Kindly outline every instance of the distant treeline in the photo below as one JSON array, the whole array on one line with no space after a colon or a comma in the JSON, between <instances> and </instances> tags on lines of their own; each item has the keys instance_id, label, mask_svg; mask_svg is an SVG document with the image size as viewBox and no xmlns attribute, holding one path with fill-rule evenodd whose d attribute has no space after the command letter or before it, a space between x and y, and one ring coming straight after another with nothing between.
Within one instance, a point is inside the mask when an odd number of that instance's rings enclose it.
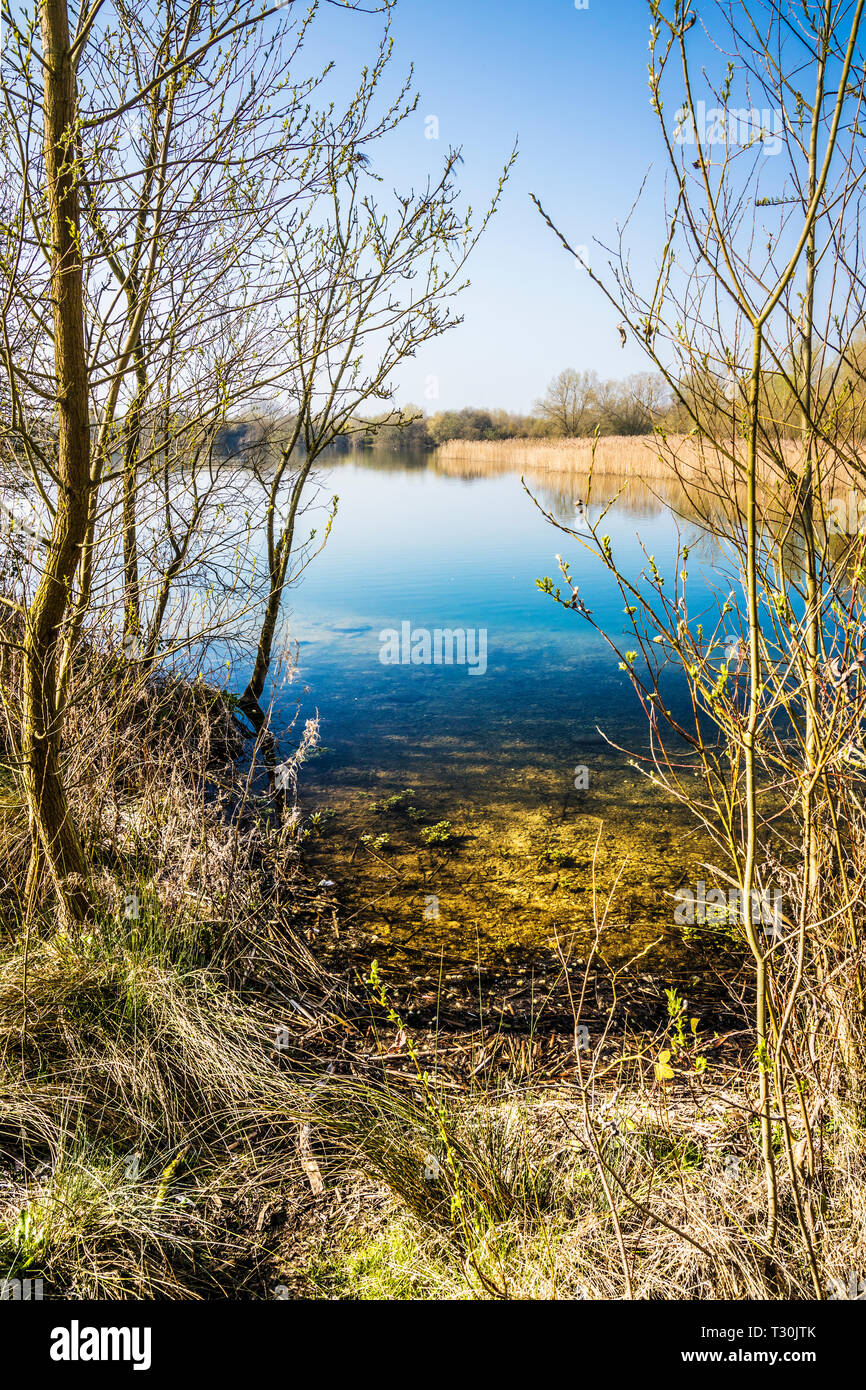
<instances>
[{"instance_id":1,"label":"distant treeline","mask_svg":"<svg viewBox=\"0 0 866 1390\"><path fill-rule=\"evenodd\" d=\"M423 407L410 405L374 416L352 418L330 448L339 452L376 447L401 451L429 451L452 441L487 442L517 440L578 439L596 436L622 438L645 436L660 426L673 435L698 434L708 439L740 436L747 408L747 382L704 368L681 380L676 395L660 374L643 371L618 380L602 380L595 371L568 368L556 375L529 414L474 407L428 413ZM866 341L859 334L846 350L817 374L816 386L825 401L825 415L837 435L866 436ZM761 417L773 434L792 439L799 436L803 425L795 387L802 367L793 361L781 370L764 374L761 384ZM266 430L275 428L263 419L228 422L220 432L217 451L236 454L255 446Z\"/></svg>"},{"instance_id":2,"label":"distant treeline","mask_svg":"<svg viewBox=\"0 0 866 1390\"><path fill-rule=\"evenodd\" d=\"M468 408L429 413L414 405L403 408L403 424L395 424L393 414L355 422L342 447L378 447L427 450L455 440L480 442L519 439L585 438L593 435L623 437L646 435L659 425L672 434L699 434L706 438L738 436L745 423L748 393L746 381L704 367L681 380L676 395L660 374L643 372L618 380L603 380L592 370L579 371L569 368L554 377L530 414L517 414L497 409ZM866 339L858 333L846 349L816 373L815 387L824 401L825 415L837 436L866 437ZM772 432L784 438L797 438L803 426L796 387L803 367L793 360L777 371L765 371L761 384L761 419Z\"/></svg>"},{"instance_id":3,"label":"distant treeline","mask_svg":"<svg viewBox=\"0 0 866 1390\"><path fill-rule=\"evenodd\" d=\"M414 405L403 408L403 424L393 424L393 418L385 415L358 422L358 430L345 437L345 448L383 447L429 450L452 440L482 441L533 438L583 437L597 433L618 436L647 434L670 407L669 393L661 376L643 372L618 381L604 381L593 371L579 372L569 368L556 376L529 415L502 410L470 407L429 413Z\"/></svg>"}]
</instances>

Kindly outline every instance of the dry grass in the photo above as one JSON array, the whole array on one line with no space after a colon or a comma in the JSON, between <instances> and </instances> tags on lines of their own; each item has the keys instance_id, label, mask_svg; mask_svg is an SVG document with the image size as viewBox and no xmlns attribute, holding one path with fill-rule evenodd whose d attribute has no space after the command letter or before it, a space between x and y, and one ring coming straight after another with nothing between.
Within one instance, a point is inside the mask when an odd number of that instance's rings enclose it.
<instances>
[{"instance_id":1,"label":"dry grass","mask_svg":"<svg viewBox=\"0 0 866 1390\"><path fill-rule=\"evenodd\" d=\"M746 515L745 451L743 441L732 441L726 452L691 436L646 436L567 439L492 441L451 441L438 447L434 466L443 473L463 478L485 477L516 473L543 510L567 528L575 526L574 507L578 501L595 510L587 515L590 522L620 499L632 517L651 517L667 511L680 523L695 524L726 542L741 533ZM820 461L821 486L815 513L816 529L835 554L862 531L866 514L866 461L827 451ZM758 459L758 506L761 527L769 533L792 522L799 529L795 508L803 464L798 444L790 439L765 441Z\"/></svg>"},{"instance_id":2,"label":"dry grass","mask_svg":"<svg viewBox=\"0 0 866 1390\"><path fill-rule=\"evenodd\" d=\"M512 1094L453 1098L446 1109L455 1162L445 1159L440 1144L436 1176L425 1180L421 1116L378 1104L374 1145L366 1126L358 1131L354 1159L348 1151L346 1131L362 1110L343 1090L343 1149L372 1184L355 1186L356 1219L329 1241L324 1291L332 1296L367 1297L708 1300L721 1299L810 1299L814 1296L790 1195L783 1184L780 1225L773 1253L764 1244L765 1203L757 1134L738 1119L748 1097L729 1092L723 1100L708 1090L597 1093L586 1112L572 1090L526 1086ZM861 1135L840 1125L827 1140L828 1182L818 1223L822 1274L828 1296L847 1297L852 1272L862 1271L866 1257L865 1164ZM460 1189L472 1199L465 1221L453 1208ZM306 1274L321 1283L323 1272L319 1266Z\"/></svg>"},{"instance_id":3,"label":"dry grass","mask_svg":"<svg viewBox=\"0 0 866 1390\"><path fill-rule=\"evenodd\" d=\"M489 441L451 440L439 446L435 454L437 466L447 473L450 464L472 465L480 475L503 468L519 468L539 472L587 472L592 464L598 477L610 475L620 478L632 473L644 477L650 473L663 480L670 469L659 457L659 441L655 436L639 437L602 436L596 442L591 438L569 438L542 440L524 439Z\"/></svg>"},{"instance_id":4,"label":"dry grass","mask_svg":"<svg viewBox=\"0 0 866 1390\"><path fill-rule=\"evenodd\" d=\"M726 455L710 443L691 436L651 435L641 436L533 440L475 441L451 440L439 446L435 455L438 470L463 477L486 476L519 470L539 481L581 480L583 496L589 472L606 493L627 486L629 498L653 495L676 509L697 517L731 510L726 504L743 501L745 446L742 440L732 440ZM802 466L801 449L795 440L776 440L759 448L759 486L764 505L790 503L790 480ZM827 452L821 464L826 498L863 490L863 461Z\"/></svg>"},{"instance_id":5,"label":"dry grass","mask_svg":"<svg viewBox=\"0 0 866 1390\"><path fill-rule=\"evenodd\" d=\"M575 1298L809 1298L808 1267L783 1177L779 1236L773 1254L767 1250L751 1068L658 1082L652 1065L660 1040L625 1036L610 1023L592 1059L574 1053L571 1081L495 1068L460 1079L419 1053L380 985L337 978L313 958L302 937L317 902L294 833L277 823L236 763L231 707L201 689L133 686L128 700L106 679L91 686L104 694L72 714L71 783L90 851L101 908L88 929L73 937L57 929L47 887L27 927L13 883L5 892L6 932L0 971L0 1277L43 1277L48 1298L73 1293L113 1298L272 1297L275 1286L344 1297ZM821 1164L810 1194L822 1277L828 1286L866 1268L863 1109L848 1076L844 1093L829 1095L820 1128ZM282 1250L268 1212L288 1211ZM732 1153L741 1161L735 1182L724 1165ZM131 893L138 898L138 916L124 912Z\"/></svg>"},{"instance_id":6,"label":"dry grass","mask_svg":"<svg viewBox=\"0 0 866 1390\"><path fill-rule=\"evenodd\" d=\"M220 1206L250 1183L278 1203L305 1184L298 1144L300 1125L326 1188L321 1198L307 1188L306 1209L314 1209L340 1189L325 1236L331 1267L322 1273L320 1249L300 1270L324 1293L371 1297L570 1298L809 1298L808 1269L784 1180L779 1234L772 1257L764 1242L764 1191L750 1086L731 1074L655 1083L645 1041L621 1038L617 1058L587 1072L575 1066L574 1085L548 1084L531 1074L515 1086L492 1074L485 1084L456 1085L445 1073L428 1075L409 1062L413 1042L404 1029L398 1057L385 1029L378 1044L359 1027L339 1034L325 1009L314 1027L268 998L268 990L233 989L223 971L165 966L104 931L86 941L40 940L29 958L25 991L21 952L8 956L0 973L0 1014L4 1021L0 1150L19 1159L0 1207L0 1263L5 1274L42 1276L54 1297L69 1288L105 1297L205 1297L249 1286L246 1271L267 1259L258 1294L300 1271L291 1231L283 1252L265 1250L253 1221L231 1229ZM855 1107L848 1101L829 1108L822 1129L822 1169L814 1195L822 1276L829 1287L866 1265L866 1159ZM291 1027L298 1023L286 1052L274 1051L275 1024Z\"/></svg>"}]
</instances>

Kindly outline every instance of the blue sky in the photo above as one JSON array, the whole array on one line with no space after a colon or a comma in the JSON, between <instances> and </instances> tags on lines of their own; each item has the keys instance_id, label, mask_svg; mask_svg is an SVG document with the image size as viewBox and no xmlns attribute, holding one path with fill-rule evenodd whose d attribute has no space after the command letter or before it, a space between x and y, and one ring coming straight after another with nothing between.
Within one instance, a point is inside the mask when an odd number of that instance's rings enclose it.
<instances>
[{"instance_id":1,"label":"blue sky","mask_svg":"<svg viewBox=\"0 0 866 1390\"><path fill-rule=\"evenodd\" d=\"M645 0L592 0L581 10L570 0L401 0L394 17L395 75L413 62L421 99L418 114L375 154L376 171L403 187L410 178L419 183L452 144L463 146L462 184L473 207L482 208L517 137L521 152L498 214L470 263L471 286L461 301L465 323L423 351L398 380L397 398L434 410L471 404L527 411L554 373L567 366L596 369L604 376L618 376L647 366L638 348L620 346L616 314L556 242L529 201L529 190L537 193L573 243L592 247L593 267L607 259L593 244L594 237L612 245L650 165L661 175L664 154L649 103L647 80L649 17ZM330 9L314 41L314 51L328 52L347 76L371 54L381 20ZM656 177L629 235L635 267L654 265L665 231ZM425 139L425 117L438 116L439 141ZM438 381L439 399L429 397L431 376Z\"/></svg>"}]
</instances>

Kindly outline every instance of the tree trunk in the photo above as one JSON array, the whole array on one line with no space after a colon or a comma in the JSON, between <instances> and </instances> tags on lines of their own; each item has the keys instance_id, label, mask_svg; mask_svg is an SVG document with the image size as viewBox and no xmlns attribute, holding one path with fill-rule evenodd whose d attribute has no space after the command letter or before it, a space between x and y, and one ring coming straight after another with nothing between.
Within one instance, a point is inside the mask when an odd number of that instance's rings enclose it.
<instances>
[{"instance_id":1,"label":"tree trunk","mask_svg":"<svg viewBox=\"0 0 866 1390\"><path fill-rule=\"evenodd\" d=\"M79 191L73 136L77 105L76 79L71 57L66 0L42 0L41 29L44 60L44 146L51 239L51 289L58 419L58 485L55 516L44 569L26 617L23 660L24 674L23 748L25 780L36 832L60 898L64 919L73 924L86 918L89 907L85 861L77 831L71 819L60 769L61 716L56 695L59 642L88 521L90 477L90 441L79 227Z\"/></svg>"},{"instance_id":2,"label":"tree trunk","mask_svg":"<svg viewBox=\"0 0 866 1390\"><path fill-rule=\"evenodd\" d=\"M123 555L124 577L124 615L123 626L124 648L128 655L136 655L141 635L140 590L138 563L136 502L137 498L138 472L143 409L147 393L147 379L142 348L139 343L135 355L136 392L125 422L125 436L123 474Z\"/></svg>"},{"instance_id":3,"label":"tree trunk","mask_svg":"<svg viewBox=\"0 0 866 1390\"><path fill-rule=\"evenodd\" d=\"M273 484L268 517L270 562L269 592L260 632L254 668L248 684L240 699L240 706L250 719L257 733L261 733L265 719L260 703L271 664L273 641L277 625L293 547L295 523L304 486L313 464L315 455L308 453L292 488L287 521L275 546L273 542L273 529L278 481Z\"/></svg>"},{"instance_id":4,"label":"tree trunk","mask_svg":"<svg viewBox=\"0 0 866 1390\"><path fill-rule=\"evenodd\" d=\"M253 672L247 686L239 700L239 707L250 722L257 736L272 786L277 759L276 743L267 726L267 717L260 704L271 663L273 642L279 616L290 555L290 544L284 534L276 551L276 564L271 571L269 592L260 632ZM285 800L278 797L281 805Z\"/></svg>"}]
</instances>

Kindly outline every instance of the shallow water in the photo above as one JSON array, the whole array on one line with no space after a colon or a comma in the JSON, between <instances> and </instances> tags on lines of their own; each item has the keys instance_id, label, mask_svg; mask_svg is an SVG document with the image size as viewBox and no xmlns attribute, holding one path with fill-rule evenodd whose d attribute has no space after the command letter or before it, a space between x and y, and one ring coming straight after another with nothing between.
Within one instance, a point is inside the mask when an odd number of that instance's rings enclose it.
<instances>
[{"instance_id":1,"label":"shallow water","mask_svg":"<svg viewBox=\"0 0 866 1390\"><path fill-rule=\"evenodd\" d=\"M535 587L539 576L559 577L555 554L563 554L596 621L616 634L623 630L623 599L599 562L542 516L514 471L479 477L441 471L434 459L371 453L332 460L320 475L318 505L304 519L308 527L320 523L331 494L340 496L331 538L290 595L282 639L297 646L298 674L274 697L279 723L319 713L322 749L302 772L301 798L305 811L330 807L338 811L313 854L336 882L343 913L362 933L398 950L442 952L457 960L549 947L562 933L584 939L593 914L593 861L599 895L617 885L605 932L609 953L619 958L659 938L662 950L677 951L670 893L707 852L678 808L630 767L626 749L640 753L646 745L646 721L629 680L602 639L579 614L564 611ZM619 564L636 579L646 562L641 543L673 585L678 539L694 547L688 561L692 614L728 588L712 541L641 485L638 457L634 475L604 520ZM410 628L486 631L486 669L470 673L470 665L383 664L381 632ZM580 480L559 476L527 483L542 505L573 525ZM424 817L402 806L377 812L369 805L410 788ZM422 831L439 820L450 821L456 838L446 844L425 844ZM613 497L621 485L607 482L593 492L599 503ZM364 834L389 837L378 849L359 841ZM589 786L575 788L576 768L586 767Z\"/></svg>"}]
</instances>

